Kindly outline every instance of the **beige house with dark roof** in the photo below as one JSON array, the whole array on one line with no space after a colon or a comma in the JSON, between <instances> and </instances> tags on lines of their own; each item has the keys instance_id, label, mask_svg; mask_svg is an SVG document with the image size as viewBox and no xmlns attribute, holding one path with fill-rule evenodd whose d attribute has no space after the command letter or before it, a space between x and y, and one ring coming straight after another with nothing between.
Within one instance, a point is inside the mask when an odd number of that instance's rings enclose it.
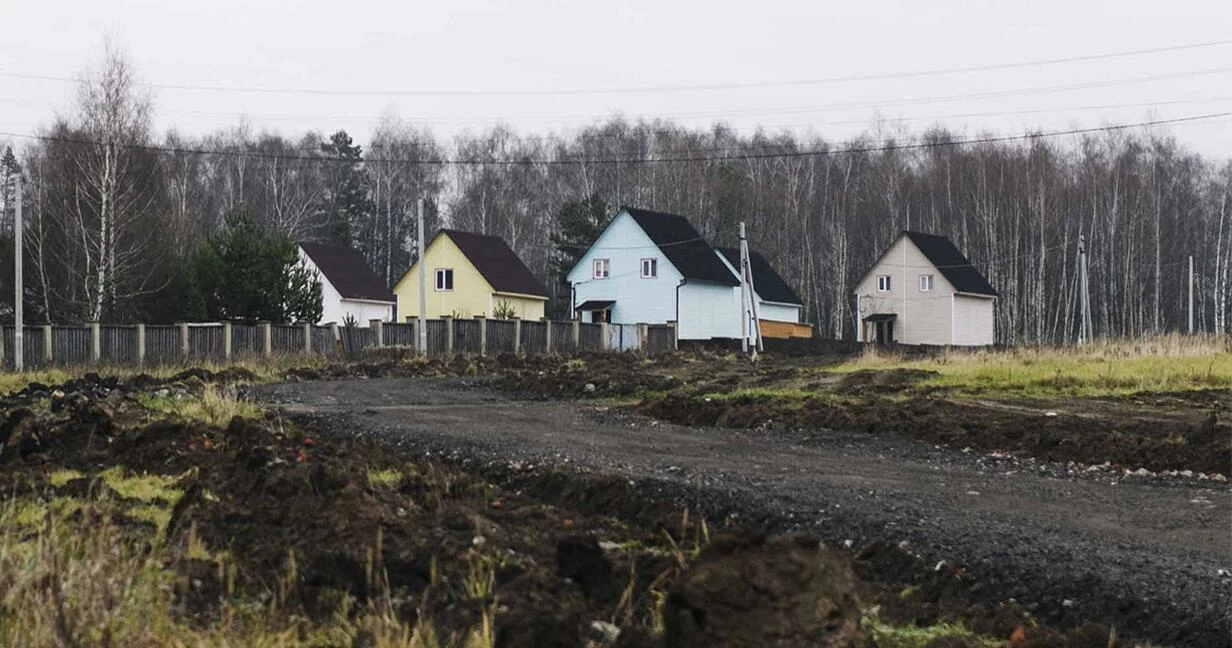
<instances>
[{"instance_id":1,"label":"beige house with dark roof","mask_svg":"<svg viewBox=\"0 0 1232 648\"><path fill-rule=\"evenodd\" d=\"M858 311L857 340L885 344L978 346L994 344L994 305L997 293L987 280L948 238L906 230L896 238L856 285L854 292Z\"/></svg>"}]
</instances>

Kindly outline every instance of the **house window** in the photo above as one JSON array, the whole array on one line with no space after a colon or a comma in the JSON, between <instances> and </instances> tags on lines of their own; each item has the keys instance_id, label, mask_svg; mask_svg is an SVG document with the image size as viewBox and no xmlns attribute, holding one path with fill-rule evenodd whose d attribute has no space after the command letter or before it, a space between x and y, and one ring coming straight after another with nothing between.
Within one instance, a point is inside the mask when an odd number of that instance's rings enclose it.
<instances>
[{"instance_id":1,"label":"house window","mask_svg":"<svg viewBox=\"0 0 1232 648\"><path fill-rule=\"evenodd\" d=\"M435 270L435 291L452 291L454 286L453 281L453 269L439 268Z\"/></svg>"},{"instance_id":2,"label":"house window","mask_svg":"<svg viewBox=\"0 0 1232 648\"><path fill-rule=\"evenodd\" d=\"M919 290L922 292L931 292L934 288L934 275L930 274L921 274L919 277Z\"/></svg>"},{"instance_id":3,"label":"house window","mask_svg":"<svg viewBox=\"0 0 1232 648\"><path fill-rule=\"evenodd\" d=\"M603 258L601 259L595 259L593 263L593 279L608 279L610 276L610 259Z\"/></svg>"},{"instance_id":4,"label":"house window","mask_svg":"<svg viewBox=\"0 0 1232 648\"><path fill-rule=\"evenodd\" d=\"M643 258L641 261L641 278L657 278L657 258Z\"/></svg>"},{"instance_id":5,"label":"house window","mask_svg":"<svg viewBox=\"0 0 1232 648\"><path fill-rule=\"evenodd\" d=\"M891 275L878 275L877 280L877 288L878 292L891 292Z\"/></svg>"}]
</instances>

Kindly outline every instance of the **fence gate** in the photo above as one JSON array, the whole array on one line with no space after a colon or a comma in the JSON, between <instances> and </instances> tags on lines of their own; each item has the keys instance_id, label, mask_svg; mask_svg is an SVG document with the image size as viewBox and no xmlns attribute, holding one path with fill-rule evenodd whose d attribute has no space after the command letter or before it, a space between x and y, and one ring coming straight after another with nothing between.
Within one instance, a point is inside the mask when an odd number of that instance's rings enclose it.
<instances>
[{"instance_id":1,"label":"fence gate","mask_svg":"<svg viewBox=\"0 0 1232 648\"><path fill-rule=\"evenodd\" d=\"M609 339L608 344L609 349L621 351L635 351L639 350L640 343L638 331L638 326L635 324L610 324L608 330Z\"/></svg>"}]
</instances>

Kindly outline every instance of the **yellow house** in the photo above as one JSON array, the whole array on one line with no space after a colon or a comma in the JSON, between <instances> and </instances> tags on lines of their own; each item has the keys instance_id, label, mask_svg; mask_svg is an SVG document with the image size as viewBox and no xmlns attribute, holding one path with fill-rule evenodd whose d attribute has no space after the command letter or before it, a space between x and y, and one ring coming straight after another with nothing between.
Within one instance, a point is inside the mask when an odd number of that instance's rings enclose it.
<instances>
[{"instance_id":1,"label":"yellow house","mask_svg":"<svg viewBox=\"0 0 1232 648\"><path fill-rule=\"evenodd\" d=\"M499 237L441 229L425 249L423 262L426 270L426 317L456 316L461 318L506 316L526 319L541 319L544 314L544 305L548 298L546 289L507 244ZM399 322L419 315L419 264L418 260L396 283L393 290L397 298L397 312Z\"/></svg>"}]
</instances>

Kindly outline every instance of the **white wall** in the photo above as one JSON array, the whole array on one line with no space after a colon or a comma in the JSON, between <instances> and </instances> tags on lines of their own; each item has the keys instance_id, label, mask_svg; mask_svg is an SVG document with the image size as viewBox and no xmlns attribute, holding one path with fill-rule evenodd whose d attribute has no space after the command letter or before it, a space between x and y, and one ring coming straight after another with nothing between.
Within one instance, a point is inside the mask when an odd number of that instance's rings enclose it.
<instances>
[{"instance_id":1,"label":"white wall","mask_svg":"<svg viewBox=\"0 0 1232 648\"><path fill-rule=\"evenodd\" d=\"M859 314L858 339L863 340L864 326L863 318L873 313L893 313L897 315L894 325L894 340L903 344L949 345L953 343L952 297L954 288L908 238L904 236L899 238L879 262L856 287L856 294L859 300ZM932 274L934 278L933 291L919 291L919 278L920 274ZM877 291L877 276L889 274L892 278L890 292Z\"/></svg>"},{"instance_id":2,"label":"white wall","mask_svg":"<svg viewBox=\"0 0 1232 648\"><path fill-rule=\"evenodd\" d=\"M714 338L730 338L739 339L741 334L741 318L740 287L700 282L690 282L680 289L680 306L679 339L704 340Z\"/></svg>"},{"instance_id":3,"label":"white wall","mask_svg":"<svg viewBox=\"0 0 1232 648\"><path fill-rule=\"evenodd\" d=\"M966 346L989 345L994 344L994 299L990 298L961 295L954 295L954 339L953 344Z\"/></svg>"},{"instance_id":4,"label":"white wall","mask_svg":"<svg viewBox=\"0 0 1232 648\"><path fill-rule=\"evenodd\" d=\"M568 275L568 280L575 290L574 301L576 306L588 300L612 300L616 302L611 313L613 323L663 323L676 319L676 292L681 276L653 242L628 214L622 211ZM592 279L592 261L597 258L610 258L610 279ZM640 263L643 258L658 258L658 277L653 279L640 277ZM591 316L588 312L583 318L588 322Z\"/></svg>"},{"instance_id":5,"label":"white wall","mask_svg":"<svg viewBox=\"0 0 1232 648\"><path fill-rule=\"evenodd\" d=\"M301 248L299 252L300 259L321 281L323 304L322 316L318 324L331 323L345 323L348 314L354 317L359 325L367 326L370 319L378 319L389 322L393 316L394 303L356 301L343 299L339 293L323 274L312 260Z\"/></svg>"},{"instance_id":6,"label":"white wall","mask_svg":"<svg viewBox=\"0 0 1232 648\"><path fill-rule=\"evenodd\" d=\"M759 301L758 305L760 318L764 320L798 323L801 322L801 306L789 305Z\"/></svg>"}]
</instances>

